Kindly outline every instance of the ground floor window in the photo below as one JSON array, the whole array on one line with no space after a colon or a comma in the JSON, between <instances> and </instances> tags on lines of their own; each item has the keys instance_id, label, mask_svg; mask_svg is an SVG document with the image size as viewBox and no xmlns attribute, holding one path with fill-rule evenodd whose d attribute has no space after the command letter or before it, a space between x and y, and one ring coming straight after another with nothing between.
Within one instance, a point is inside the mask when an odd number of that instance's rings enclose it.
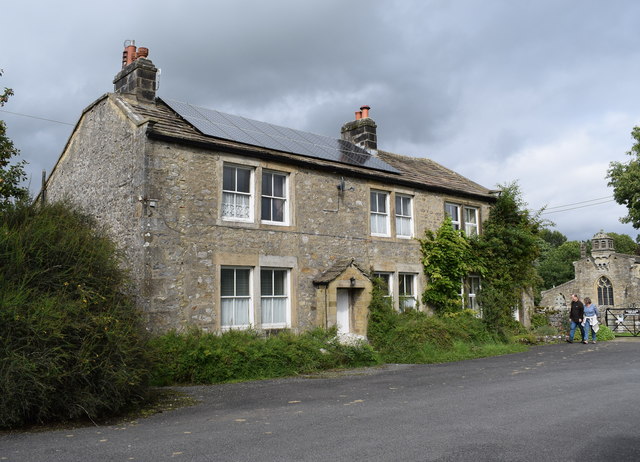
<instances>
[{"instance_id":1,"label":"ground floor window","mask_svg":"<svg viewBox=\"0 0 640 462\"><path fill-rule=\"evenodd\" d=\"M252 324L251 293L250 289L251 285L251 268L235 268L223 267L221 270L221 327L226 328L248 328Z\"/></svg>"},{"instance_id":2,"label":"ground floor window","mask_svg":"<svg viewBox=\"0 0 640 462\"><path fill-rule=\"evenodd\" d=\"M416 275L408 273L399 273L398 277L399 279L399 305L400 311L414 309L417 307L416 290L415 283L416 285Z\"/></svg>"},{"instance_id":3,"label":"ground floor window","mask_svg":"<svg viewBox=\"0 0 640 462\"><path fill-rule=\"evenodd\" d=\"M480 315L482 314L480 305L478 303L476 297L480 290L480 276L468 276L466 283L466 291L465 308L470 309L476 311Z\"/></svg>"},{"instance_id":4,"label":"ground floor window","mask_svg":"<svg viewBox=\"0 0 640 462\"><path fill-rule=\"evenodd\" d=\"M220 282L221 329L245 329L253 326L257 328L280 328L291 327L290 273L290 269L282 268L227 267L221 267ZM259 314L254 322L254 312ZM256 273L256 281L254 282L254 269ZM259 287L254 285L259 283Z\"/></svg>"},{"instance_id":5,"label":"ground floor window","mask_svg":"<svg viewBox=\"0 0 640 462\"><path fill-rule=\"evenodd\" d=\"M373 276L378 279L383 283L382 288L384 292L384 296L388 298L393 298L393 293L392 289L393 285L393 277L392 273L384 272L374 272Z\"/></svg>"},{"instance_id":6,"label":"ground floor window","mask_svg":"<svg viewBox=\"0 0 640 462\"><path fill-rule=\"evenodd\" d=\"M261 317L262 327L274 328L279 327L286 327L290 324L289 317L289 302L288 289L289 271L285 269L272 269L261 269L260 275L261 307Z\"/></svg>"}]
</instances>

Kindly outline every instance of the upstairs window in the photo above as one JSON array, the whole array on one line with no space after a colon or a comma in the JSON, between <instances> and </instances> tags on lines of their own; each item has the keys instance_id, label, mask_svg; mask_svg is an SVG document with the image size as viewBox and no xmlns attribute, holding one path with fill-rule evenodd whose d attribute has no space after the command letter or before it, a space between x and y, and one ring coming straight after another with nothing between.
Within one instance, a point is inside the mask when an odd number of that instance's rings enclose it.
<instances>
[{"instance_id":1,"label":"upstairs window","mask_svg":"<svg viewBox=\"0 0 640 462\"><path fill-rule=\"evenodd\" d=\"M409 238L413 236L412 206L412 197L403 195L396 194L395 199L396 229L396 234L398 237Z\"/></svg>"},{"instance_id":2,"label":"upstairs window","mask_svg":"<svg viewBox=\"0 0 640 462\"><path fill-rule=\"evenodd\" d=\"M478 235L478 209L470 207L464 207L464 216L465 234L470 237L470 236L474 236Z\"/></svg>"},{"instance_id":3,"label":"upstairs window","mask_svg":"<svg viewBox=\"0 0 640 462\"><path fill-rule=\"evenodd\" d=\"M446 213L450 216L452 223L454 229L457 230L461 229L460 210L460 206L454 204L447 203L445 206Z\"/></svg>"},{"instance_id":4,"label":"upstairs window","mask_svg":"<svg viewBox=\"0 0 640 462\"><path fill-rule=\"evenodd\" d=\"M226 165L223 168L222 217L229 220L248 221L253 221L253 194L252 185L253 169Z\"/></svg>"},{"instance_id":5,"label":"upstairs window","mask_svg":"<svg viewBox=\"0 0 640 462\"><path fill-rule=\"evenodd\" d=\"M389 236L389 230L388 193L379 191L371 191L370 196L370 216L371 234L377 236Z\"/></svg>"},{"instance_id":6,"label":"upstairs window","mask_svg":"<svg viewBox=\"0 0 640 462\"><path fill-rule=\"evenodd\" d=\"M279 173L264 171L262 175L261 221L280 224L286 224L288 220L287 185L287 175Z\"/></svg>"},{"instance_id":7,"label":"upstairs window","mask_svg":"<svg viewBox=\"0 0 640 462\"><path fill-rule=\"evenodd\" d=\"M479 210L475 207L469 207L451 203L445 203L445 210L451 219L453 228L456 230L463 230L467 236L474 236L479 234Z\"/></svg>"}]
</instances>

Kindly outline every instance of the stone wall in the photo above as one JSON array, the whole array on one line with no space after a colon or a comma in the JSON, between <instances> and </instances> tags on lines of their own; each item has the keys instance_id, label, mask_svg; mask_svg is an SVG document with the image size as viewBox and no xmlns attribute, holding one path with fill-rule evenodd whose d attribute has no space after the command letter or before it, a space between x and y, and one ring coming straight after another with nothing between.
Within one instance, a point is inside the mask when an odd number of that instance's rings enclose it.
<instances>
[{"instance_id":1,"label":"stone wall","mask_svg":"<svg viewBox=\"0 0 640 462\"><path fill-rule=\"evenodd\" d=\"M369 223L369 193L371 189L413 195L417 236L422 236L425 228L436 229L444 219L444 200L481 207L481 216L487 216L487 207L478 202L470 202L403 187L397 187L356 178L344 178L345 190L341 192L337 186L342 180L340 172L328 173L234 155L154 142L149 164L150 190L156 204L146 221L148 249L154 265L149 283L149 314L154 326L159 329L182 328L192 324L208 330L220 329L219 276L222 266L242 266L256 269L263 266L283 266L291 269L292 289L292 327L303 330L322 324L324 318L318 314L317 295L312 279L340 259L353 256L361 267L377 271L414 273L417 280L416 293L418 301L425 285L420 258L419 244L416 240L391 237L371 237ZM285 226L260 224L258 202L254 201L253 220L249 223L224 220L220 207L222 170L225 163L254 169L253 185L259 191L262 169L289 173L289 199L291 204L289 224ZM260 319L257 311L253 319Z\"/></svg>"},{"instance_id":2,"label":"stone wall","mask_svg":"<svg viewBox=\"0 0 640 462\"><path fill-rule=\"evenodd\" d=\"M125 115L112 96L103 96L85 110L81 119L75 128L58 162L47 180L46 195L48 202L67 200L89 215L94 217L99 224L103 225L124 252L124 265L130 269L138 288L144 284L144 242L141 222L144 212L143 198L145 194L144 151L146 144L143 121L134 121Z\"/></svg>"}]
</instances>

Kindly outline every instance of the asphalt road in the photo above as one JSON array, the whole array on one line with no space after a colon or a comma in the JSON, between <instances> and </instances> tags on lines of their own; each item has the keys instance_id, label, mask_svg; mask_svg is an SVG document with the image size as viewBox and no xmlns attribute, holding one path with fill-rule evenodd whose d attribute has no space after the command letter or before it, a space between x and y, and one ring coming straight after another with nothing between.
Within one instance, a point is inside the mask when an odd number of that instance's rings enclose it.
<instances>
[{"instance_id":1,"label":"asphalt road","mask_svg":"<svg viewBox=\"0 0 640 462\"><path fill-rule=\"evenodd\" d=\"M201 387L182 388L202 402L198 405L156 415L134 423L48 432L0 434L0 461L255 461L559 461L640 461L640 338L586 345L566 344L538 346L525 353L438 365L394 365L312 378L297 378Z\"/></svg>"}]
</instances>

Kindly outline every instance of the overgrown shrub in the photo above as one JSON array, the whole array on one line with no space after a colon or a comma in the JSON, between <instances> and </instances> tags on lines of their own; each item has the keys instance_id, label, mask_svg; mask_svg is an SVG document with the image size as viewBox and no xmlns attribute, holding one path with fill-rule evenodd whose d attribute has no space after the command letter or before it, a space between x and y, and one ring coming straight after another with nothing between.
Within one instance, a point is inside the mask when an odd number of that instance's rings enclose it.
<instances>
[{"instance_id":1,"label":"overgrown shrub","mask_svg":"<svg viewBox=\"0 0 640 462\"><path fill-rule=\"evenodd\" d=\"M601 324L597 333L596 337L598 341L606 341L615 339L615 335L613 332L608 326ZM582 336L579 328L576 328L574 337L574 341L578 342L582 340ZM589 331L589 341L591 338L591 334Z\"/></svg>"},{"instance_id":2,"label":"overgrown shrub","mask_svg":"<svg viewBox=\"0 0 640 462\"><path fill-rule=\"evenodd\" d=\"M548 317L545 313L541 312L536 312L531 315L531 326L533 329L538 328L544 326L550 326Z\"/></svg>"},{"instance_id":3,"label":"overgrown shrub","mask_svg":"<svg viewBox=\"0 0 640 462\"><path fill-rule=\"evenodd\" d=\"M132 300L122 292L128 280L119 266L114 244L96 229L91 219L61 204L38 206L19 204L8 208L0 214L0 427L13 427L26 424L78 418L84 416L95 418L115 413L139 398L146 389L148 370L144 331Z\"/></svg>"},{"instance_id":4,"label":"overgrown shrub","mask_svg":"<svg viewBox=\"0 0 640 462\"><path fill-rule=\"evenodd\" d=\"M374 288L369 309L368 338L372 345L380 354L383 362L402 363L425 363L479 356L483 355L479 349L500 343L496 334L490 331L482 320L476 317L476 313L472 309L446 313L441 316L434 316L414 310L401 313L394 311L389 300L377 288L374 280Z\"/></svg>"},{"instance_id":5,"label":"overgrown shrub","mask_svg":"<svg viewBox=\"0 0 640 462\"><path fill-rule=\"evenodd\" d=\"M287 331L266 338L253 331L244 331L232 330L219 335L195 330L185 333L172 332L153 338L149 344L157 357L157 366L154 370L152 381L153 385L186 384L206 384L289 376L333 368L366 366L378 363L378 357L371 347L363 342L350 345L342 344L338 341L335 329L326 331L320 328L298 335Z\"/></svg>"},{"instance_id":6,"label":"overgrown shrub","mask_svg":"<svg viewBox=\"0 0 640 462\"><path fill-rule=\"evenodd\" d=\"M386 290L385 283L380 279L374 279L369 308L369 314L367 332L367 337L371 345L378 350L385 349L391 333L396 328L399 318L397 312L394 310L391 298L385 296Z\"/></svg>"},{"instance_id":7,"label":"overgrown shrub","mask_svg":"<svg viewBox=\"0 0 640 462\"><path fill-rule=\"evenodd\" d=\"M551 336L558 335L558 330L554 327L550 325L541 325L532 329L532 333L535 335L542 336Z\"/></svg>"}]
</instances>

